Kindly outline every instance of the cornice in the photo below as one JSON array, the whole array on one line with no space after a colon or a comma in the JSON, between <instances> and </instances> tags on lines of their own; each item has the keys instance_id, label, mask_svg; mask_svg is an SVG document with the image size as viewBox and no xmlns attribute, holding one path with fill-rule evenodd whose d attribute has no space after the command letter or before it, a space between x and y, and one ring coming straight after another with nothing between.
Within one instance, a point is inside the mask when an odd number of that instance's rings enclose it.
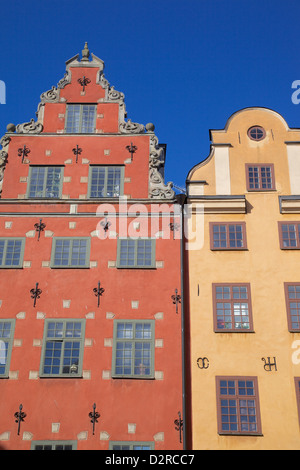
<instances>
[{"instance_id":1,"label":"cornice","mask_svg":"<svg viewBox=\"0 0 300 470\"><path fill-rule=\"evenodd\" d=\"M300 195L282 195L284 196L279 196L279 203L280 213L283 214L300 214Z\"/></svg>"},{"instance_id":2,"label":"cornice","mask_svg":"<svg viewBox=\"0 0 300 470\"><path fill-rule=\"evenodd\" d=\"M203 209L204 213L218 214L227 213L237 213L244 214L247 212L247 208L245 195L220 195L216 196L192 196L188 197L187 202L188 204L192 205L192 212L196 212L199 208Z\"/></svg>"}]
</instances>

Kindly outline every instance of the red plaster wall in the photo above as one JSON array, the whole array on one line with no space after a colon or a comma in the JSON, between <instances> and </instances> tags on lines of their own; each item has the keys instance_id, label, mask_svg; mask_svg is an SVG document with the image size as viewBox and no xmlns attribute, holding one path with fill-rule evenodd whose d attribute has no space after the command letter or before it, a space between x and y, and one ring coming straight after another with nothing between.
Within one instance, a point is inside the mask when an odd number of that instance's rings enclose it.
<instances>
[{"instance_id":1,"label":"red plaster wall","mask_svg":"<svg viewBox=\"0 0 300 470\"><path fill-rule=\"evenodd\" d=\"M87 194L87 183L80 183L80 177L88 175L89 164L81 163L86 158L90 163L111 164L123 164L130 156L125 147L132 142L138 147L132 163L125 164L125 178L131 178L124 186L124 193L136 198L148 199L149 134L133 135L64 135L56 132L64 127L64 120L57 115L65 113L66 103L45 103L44 130L41 135L19 134L11 135L0 206L0 237L26 237L24 261L31 261L31 267L18 269L0 269L0 318L16 319L14 339L22 342L21 346L13 345L10 370L18 372L18 379L0 379L0 434L10 432L9 441L0 441L0 447L7 449L30 449L30 442L23 439L23 431L31 432L34 440L76 440L79 432L88 431L88 440L78 441L78 449L108 449L109 441L99 440L100 431L107 431L110 440L153 441L153 435L164 432L164 441L155 443L155 450L182 448L174 424L178 411L182 409L181 369L181 315L176 313L171 298L176 288L180 289L180 239L158 239L156 243L156 261L163 261L163 267L154 269L118 269L107 264L117 259L117 239L91 238L90 261L97 261L97 267L85 269L54 269L42 266L42 261L50 261L53 238L42 233L39 241L26 235L41 218L54 236L90 236L102 218L95 216L99 201L93 202L79 200L79 195ZM106 312L112 312L116 319L153 319L156 312L164 312L163 319L155 320L155 339L163 339L163 348L155 348L155 371L163 371L163 380L115 379L103 380L102 372L112 370L112 348L104 345L104 339L113 337L113 319L106 319ZM90 312L95 312L95 318L86 320L85 338L92 339L92 346L84 346L83 369L91 372L91 379L49 378L28 379L30 371L40 371L41 347L33 345L33 340L43 340L44 320L37 318L37 312L43 312L46 318L84 318ZM28 176L29 164L65 165L64 176L71 176L71 182L63 184L62 194L78 203L78 215L70 215L70 204L67 200L38 202L21 199L13 201L26 193L27 182L20 182L20 178ZM69 102L95 102L104 97L104 90L95 83L97 69L72 68L72 83L61 90L61 96ZM114 103L100 103L97 108L106 118L96 120L105 133L118 132L118 105ZM88 415L95 401L101 415L94 436ZM21 402L26 415L19 437L13 415ZM81 96L77 79L84 74L92 78L85 96ZM99 308L93 290L99 280L105 289ZM34 308L30 290L38 282L42 292ZM17 155L18 149L25 144L31 151L25 164ZM77 165L72 150L77 144L83 149ZM60 432L54 435L51 430L51 423L60 423ZM128 434L128 423L136 423L136 434ZM63 299L71 300L71 308L63 308ZM139 309L132 309L131 300L139 300ZM26 319L15 318L19 312L26 312ZM5 228L5 221L12 221L11 229ZM76 222L76 229L69 229L69 222ZM104 156L104 149L110 149L110 156ZM46 157L45 150L51 150L51 155ZM72 158L72 164L63 163ZM161 219L157 226L162 230Z\"/></svg>"}]
</instances>

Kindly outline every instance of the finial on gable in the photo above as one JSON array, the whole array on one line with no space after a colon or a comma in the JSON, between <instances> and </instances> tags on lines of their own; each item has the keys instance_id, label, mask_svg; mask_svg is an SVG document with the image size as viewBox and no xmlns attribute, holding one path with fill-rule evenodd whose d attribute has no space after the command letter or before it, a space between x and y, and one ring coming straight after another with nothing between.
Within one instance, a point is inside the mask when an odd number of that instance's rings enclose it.
<instances>
[{"instance_id":1,"label":"finial on gable","mask_svg":"<svg viewBox=\"0 0 300 470\"><path fill-rule=\"evenodd\" d=\"M82 49L82 57L81 61L89 61L90 52L88 48L88 44L86 41L85 44L83 51Z\"/></svg>"}]
</instances>

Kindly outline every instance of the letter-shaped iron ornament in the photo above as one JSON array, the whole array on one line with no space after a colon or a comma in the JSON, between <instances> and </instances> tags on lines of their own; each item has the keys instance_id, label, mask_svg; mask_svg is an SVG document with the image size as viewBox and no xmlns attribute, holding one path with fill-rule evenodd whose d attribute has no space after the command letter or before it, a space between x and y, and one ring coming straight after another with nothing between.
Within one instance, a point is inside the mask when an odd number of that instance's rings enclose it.
<instances>
[{"instance_id":1,"label":"letter-shaped iron ornament","mask_svg":"<svg viewBox=\"0 0 300 470\"><path fill-rule=\"evenodd\" d=\"M84 76L82 77L84 78L80 78L79 77L78 82L83 88L82 90L84 93L85 89L85 86L91 82L92 81L88 78Z\"/></svg>"},{"instance_id":2,"label":"letter-shaped iron ornament","mask_svg":"<svg viewBox=\"0 0 300 470\"><path fill-rule=\"evenodd\" d=\"M182 441L182 435L183 423L183 419L181 417L181 413L179 410L178 415L178 419L174 420L175 428L176 431L179 431L179 438L180 444Z\"/></svg>"},{"instance_id":3,"label":"letter-shaped iron ornament","mask_svg":"<svg viewBox=\"0 0 300 470\"><path fill-rule=\"evenodd\" d=\"M176 314L178 314L178 304L182 303L181 302L181 297L178 293L178 291L179 290L175 289L175 295L172 295L171 297L173 301L173 304L177 305L176 306Z\"/></svg>"},{"instance_id":4,"label":"letter-shaped iron ornament","mask_svg":"<svg viewBox=\"0 0 300 470\"><path fill-rule=\"evenodd\" d=\"M34 303L33 305L35 308L36 304L36 300L39 299L42 292L42 290L38 288L39 283L36 283L36 287L31 289L30 291L31 295L32 293L31 298L34 299Z\"/></svg>"},{"instance_id":5,"label":"letter-shaped iron ornament","mask_svg":"<svg viewBox=\"0 0 300 470\"><path fill-rule=\"evenodd\" d=\"M18 429L17 433L19 436L20 432L20 426L21 422L23 422L27 414L22 411L23 407L23 406L21 403L19 406L19 411L15 413L14 412L15 421L18 425Z\"/></svg>"},{"instance_id":6,"label":"letter-shaped iron ornament","mask_svg":"<svg viewBox=\"0 0 300 470\"><path fill-rule=\"evenodd\" d=\"M34 225L35 229L38 233L38 242L40 238L40 234L42 230L43 232L46 226L46 224L42 223L42 219L40 219L40 222L35 224Z\"/></svg>"},{"instance_id":7,"label":"letter-shaped iron ornament","mask_svg":"<svg viewBox=\"0 0 300 470\"><path fill-rule=\"evenodd\" d=\"M95 428L95 423L97 423L99 418L100 418L100 413L98 412L96 412L96 403L94 403L93 406L93 411L89 413L89 417L91 418L91 422L93 425L93 434L94 436Z\"/></svg>"},{"instance_id":8,"label":"letter-shaped iron ornament","mask_svg":"<svg viewBox=\"0 0 300 470\"><path fill-rule=\"evenodd\" d=\"M126 145L126 150L128 150L128 151L131 155L131 161L133 161L133 155L136 151L138 148L136 146L135 147L131 141L130 147L129 144L127 147Z\"/></svg>"},{"instance_id":9,"label":"letter-shaped iron ornament","mask_svg":"<svg viewBox=\"0 0 300 470\"><path fill-rule=\"evenodd\" d=\"M100 305L100 298L104 292L105 290L104 288L100 287L100 281L98 281L98 284L96 288L93 288L93 292L94 292L96 297L98 297L98 308Z\"/></svg>"},{"instance_id":10,"label":"letter-shaped iron ornament","mask_svg":"<svg viewBox=\"0 0 300 470\"><path fill-rule=\"evenodd\" d=\"M22 163L24 163L24 160L30 152L30 149L25 146L27 145L24 145L23 148L19 148L18 151L18 156L22 156Z\"/></svg>"}]
</instances>

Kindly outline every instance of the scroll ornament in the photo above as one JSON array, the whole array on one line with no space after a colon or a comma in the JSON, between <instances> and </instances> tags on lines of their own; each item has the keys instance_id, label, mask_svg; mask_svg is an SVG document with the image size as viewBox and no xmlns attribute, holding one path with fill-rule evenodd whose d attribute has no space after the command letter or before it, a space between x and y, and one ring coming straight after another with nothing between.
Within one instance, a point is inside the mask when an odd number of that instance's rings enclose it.
<instances>
[{"instance_id":1,"label":"scroll ornament","mask_svg":"<svg viewBox=\"0 0 300 470\"><path fill-rule=\"evenodd\" d=\"M35 122L34 119L31 119L31 121L26 123L16 125L16 131L17 133L30 134L37 134L41 133L43 129L43 125L39 122Z\"/></svg>"},{"instance_id":2,"label":"scroll ornament","mask_svg":"<svg viewBox=\"0 0 300 470\"><path fill-rule=\"evenodd\" d=\"M155 199L172 199L176 196L174 190L172 190L173 185L172 181L165 184L162 174L158 171L164 164L164 159L163 148L158 146L158 139L154 134L150 140L150 147L149 170L149 197Z\"/></svg>"},{"instance_id":3,"label":"scroll ornament","mask_svg":"<svg viewBox=\"0 0 300 470\"><path fill-rule=\"evenodd\" d=\"M133 123L129 118L127 122L121 122L119 128L120 128L120 132L124 134L139 134L144 133L145 129L143 125L142 124L134 123Z\"/></svg>"}]
</instances>

